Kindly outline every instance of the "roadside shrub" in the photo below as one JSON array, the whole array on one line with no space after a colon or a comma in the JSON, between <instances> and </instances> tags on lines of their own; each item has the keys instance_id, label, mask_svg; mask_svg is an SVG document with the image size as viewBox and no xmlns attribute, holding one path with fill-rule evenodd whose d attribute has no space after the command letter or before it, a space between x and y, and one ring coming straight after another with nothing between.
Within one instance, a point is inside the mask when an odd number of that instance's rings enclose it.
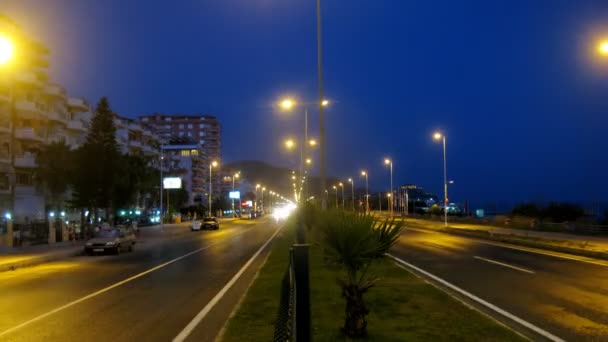
<instances>
[{"instance_id":1,"label":"roadside shrub","mask_svg":"<svg viewBox=\"0 0 608 342\"><path fill-rule=\"evenodd\" d=\"M536 204L530 203L523 203L517 205L512 209L511 214L517 216L524 216L528 217L537 218L541 216L541 210Z\"/></svg>"},{"instance_id":2,"label":"roadside shrub","mask_svg":"<svg viewBox=\"0 0 608 342\"><path fill-rule=\"evenodd\" d=\"M584 210L579 206L575 204L567 203L563 203L551 202L547 207L543 209L542 213L542 217L556 223L560 223L568 221L575 221L580 218L584 215Z\"/></svg>"}]
</instances>

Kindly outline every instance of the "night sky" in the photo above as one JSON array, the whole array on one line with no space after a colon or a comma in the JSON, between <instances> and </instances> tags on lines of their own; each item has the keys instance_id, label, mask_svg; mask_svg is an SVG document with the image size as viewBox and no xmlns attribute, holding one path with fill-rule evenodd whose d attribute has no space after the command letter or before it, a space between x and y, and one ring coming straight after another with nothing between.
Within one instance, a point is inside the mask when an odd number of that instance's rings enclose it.
<instances>
[{"instance_id":1,"label":"night sky","mask_svg":"<svg viewBox=\"0 0 608 342\"><path fill-rule=\"evenodd\" d=\"M442 187L442 151L430 136L435 129L445 130L448 140L448 175L454 182L451 201L568 200L586 202L608 202L608 63L594 55L594 43L608 35L608 1L566 0L444 1L417 0L323 0L325 90L333 104L328 113L328 175L346 178L356 176L363 167L370 171L370 184L376 189L389 189L389 171L382 163L385 155L395 159L395 184L416 183L440 194ZM206 113L216 115L223 123L223 153L225 160L258 159L291 167L295 158L281 150L280 138L301 133L301 111L290 115L276 111L272 103L284 95L292 95L305 102L317 99L315 0L196 0L162 1L2 0L0 11L19 22L24 29L47 44L52 50L50 75L73 95L95 101L106 94L114 110L127 117L151 113ZM311 107L311 136L318 133L317 112Z\"/></svg>"}]
</instances>

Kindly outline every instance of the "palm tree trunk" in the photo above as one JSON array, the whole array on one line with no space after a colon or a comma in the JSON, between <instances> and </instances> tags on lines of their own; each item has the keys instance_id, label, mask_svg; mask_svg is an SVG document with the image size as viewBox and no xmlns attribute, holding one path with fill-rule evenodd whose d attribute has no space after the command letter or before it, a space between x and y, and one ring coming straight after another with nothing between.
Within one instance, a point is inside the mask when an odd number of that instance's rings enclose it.
<instances>
[{"instance_id":1,"label":"palm tree trunk","mask_svg":"<svg viewBox=\"0 0 608 342\"><path fill-rule=\"evenodd\" d=\"M365 305L363 298L363 291L356 285L347 285L342 287L342 296L346 299L345 322L342 331L345 335L355 338L358 337L363 337L367 335L367 322L365 317L369 312Z\"/></svg>"}]
</instances>

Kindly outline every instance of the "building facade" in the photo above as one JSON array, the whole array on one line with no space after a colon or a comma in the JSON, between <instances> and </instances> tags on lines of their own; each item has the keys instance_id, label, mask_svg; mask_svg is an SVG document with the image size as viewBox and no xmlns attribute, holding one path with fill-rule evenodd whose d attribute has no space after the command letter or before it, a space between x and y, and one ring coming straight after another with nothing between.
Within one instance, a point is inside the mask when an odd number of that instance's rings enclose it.
<instances>
[{"instance_id":1,"label":"building facade","mask_svg":"<svg viewBox=\"0 0 608 342\"><path fill-rule=\"evenodd\" d=\"M19 59L0 66L0 132L0 209L5 217L10 217L16 222L21 222L45 218L45 203L44 194L40 192L35 183L36 155L45 145L55 142L64 142L74 149L82 144L92 115L89 104L85 100L68 96L63 87L48 80L47 70L48 66L48 49L38 42L25 35L16 24L5 17L0 17L0 31L7 33L13 39L19 42L20 51Z\"/></svg>"},{"instance_id":2,"label":"building facade","mask_svg":"<svg viewBox=\"0 0 608 342\"><path fill-rule=\"evenodd\" d=\"M179 145L166 145L162 146L163 168L163 177L179 177L182 181L182 188L188 192L188 198L187 205L207 205L209 184L209 169L204 162L206 159L199 144L181 144Z\"/></svg>"}]
</instances>

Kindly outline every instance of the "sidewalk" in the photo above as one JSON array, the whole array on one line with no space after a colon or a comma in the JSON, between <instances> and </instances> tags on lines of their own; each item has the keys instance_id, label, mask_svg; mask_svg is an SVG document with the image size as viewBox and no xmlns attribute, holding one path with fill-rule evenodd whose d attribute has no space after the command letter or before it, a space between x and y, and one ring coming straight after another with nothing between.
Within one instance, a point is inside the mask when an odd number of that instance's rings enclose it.
<instances>
[{"instance_id":1,"label":"sidewalk","mask_svg":"<svg viewBox=\"0 0 608 342\"><path fill-rule=\"evenodd\" d=\"M8 271L23 267L32 266L47 262L74 256L81 254L83 250L84 241L68 241L58 243L51 245L46 244L42 245L18 247L0 247L0 272Z\"/></svg>"}]
</instances>

